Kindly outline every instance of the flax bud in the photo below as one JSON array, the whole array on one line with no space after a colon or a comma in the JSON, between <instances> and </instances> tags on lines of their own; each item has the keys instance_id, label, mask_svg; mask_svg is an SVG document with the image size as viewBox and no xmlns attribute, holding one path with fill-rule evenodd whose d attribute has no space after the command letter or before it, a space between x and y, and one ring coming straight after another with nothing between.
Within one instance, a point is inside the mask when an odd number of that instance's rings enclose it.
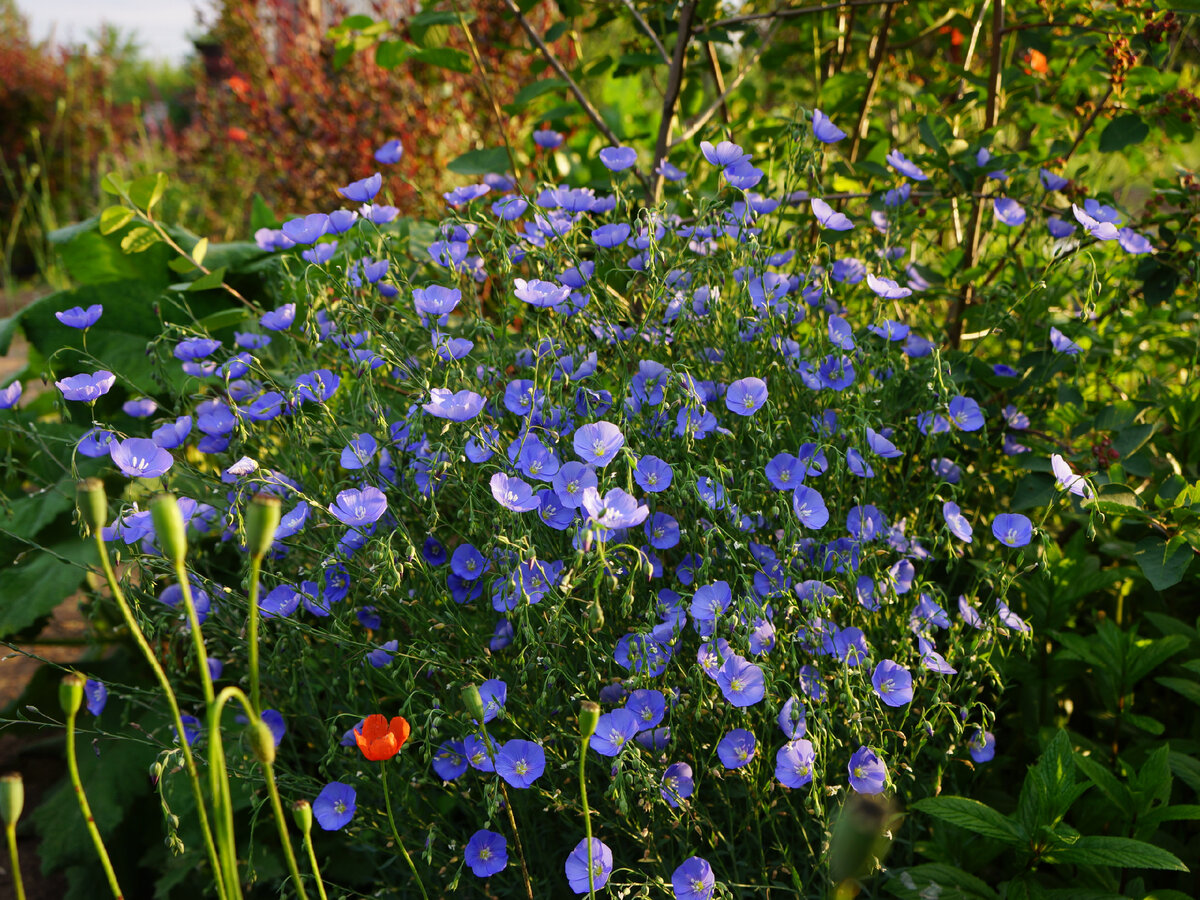
<instances>
[{"instance_id":1,"label":"flax bud","mask_svg":"<svg viewBox=\"0 0 1200 900\"><path fill-rule=\"evenodd\" d=\"M170 494L160 494L150 501L151 516L160 547L165 557L177 566L182 565L187 553L186 529L175 497Z\"/></svg>"},{"instance_id":2,"label":"flax bud","mask_svg":"<svg viewBox=\"0 0 1200 900\"><path fill-rule=\"evenodd\" d=\"M261 493L255 495L246 513L245 520L247 548L251 557L256 560L261 560L269 550L272 544L281 519L281 501L277 496Z\"/></svg>"},{"instance_id":3,"label":"flax bud","mask_svg":"<svg viewBox=\"0 0 1200 900\"><path fill-rule=\"evenodd\" d=\"M108 510L106 493L103 482L98 478L88 478L79 482L77 486L77 504L81 517L93 535L99 534L101 530L107 523Z\"/></svg>"}]
</instances>

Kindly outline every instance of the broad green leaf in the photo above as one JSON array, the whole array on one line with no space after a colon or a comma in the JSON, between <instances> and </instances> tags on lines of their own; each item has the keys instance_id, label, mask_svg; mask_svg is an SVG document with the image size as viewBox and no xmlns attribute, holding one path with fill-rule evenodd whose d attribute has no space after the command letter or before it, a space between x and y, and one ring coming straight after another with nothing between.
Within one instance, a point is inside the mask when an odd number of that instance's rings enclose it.
<instances>
[{"instance_id":1,"label":"broad green leaf","mask_svg":"<svg viewBox=\"0 0 1200 900\"><path fill-rule=\"evenodd\" d=\"M207 237L202 237L192 249L190 256L197 266L202 265L208 249L209 242Z\"/></svg>"},{"instance_id":2,"label":"broad green leaf","mask_svg":"<svg viewBox=\"0 0 1200 900\"><path fill-rule=\"evenodd\" d=\"M1151 640L1142 640L1135 643L1130 653L1127 663L1127 685L1130 689L1142 678L1190 645L1190 641L1181 635L1169 635L1162 638Z\"/></svg>"},{"instance_id":3,"label":"broad green leaf","mask_svg":"<svg viewBox=\"0 0 1200 900\"><path fill-rule=\"evenodd\" d=\"M1200 796L1200 762L1193 757L1178 751L1171 751L1168 756L1171 771L1174 776L1189 786L1196 794Z\"/></svg>"},{"instance_id":4,"label":"broad green leaf","mask_svg":"<svg viewBox=\"0 0 1200 900\"><path fill-rule=\"evenodd\" d=\"M208 290L220 287L223 283L226 271L224 267L211 270L211 271L192 282L188 283L184 289L195 292L199 291Z\"/></svg>"},{"instance_id":5,"label":"broad green leaf","mask_svg":"<svg viewBox=\"0 0 1200 900\"><path fill-rule=\"evenodd\" d=\"M167 183L167 179L165 173L158 173L154 175L142 176L131 183L128 187L128 195L131 201L137 209L148 212L155 206L160 199Z\"/></svg>"},{"instance_id":6,"label":"broad green leaf","mask_svg":"<svg viewBox=\"0 0 1200 900\"><path fill-rule=\"evenodd\" d=\"M1090 757L1076 752L1075 763L1080 769L1122 813L1127 819L1134 815L1133 799L1127 787L1105 766L1100 764Z\"/></svg>"},{"instance_id":7,"label":"broad green leaf","mask_svg":"<svg viewBox=\"0 0 1200 900\"><path fill-rule=\"evenodd\" d=\"M1142 141L1149 135L1149 127L1138 114L1127 114L1116 118L1109 122L1100 136L1099 147L1100 151L1106 153L1116 152Z\"/></svg>"},{"instance_id":8,"label":"broad green leaf","mask_svg":"<svg viewBox=\"0 0 1200 900\"><path fill-rule=\"evenodd\" d=\"M120 206L111 206L103 210L99 219L99 229L102 234L107 235L119 230L131 221L134 216L134 211L128 207Z\"/></svg>"},{"instance_id":9,"label":"broad green leaf","mask_svg":"<svg viewBox=\"0 0 1200 900\"><path fill-rule=\"evenodd\" d=\"M1194 554L1188 545L1183 544L1171 549L1168 542L1158 537L1145 537L1135 546L1133 555L1147 578L1155 590L1162 591L1179 583L1183 578L1192 560Z\"/></svg>"},{"instance_id":10,"label":"broad green leaf","mask_svg":"<svg viewBox=\"0 0 1200 900\"><path fill-rule=\"evenodd\" d=\"M1188 679L1169 677L1160 677L1155 679L1156 682L1180 694L1194 704L1200 707L1200 683Z\"/></svg>"},{"instance_id":11,"label":"broad green leaf","mask_svg":"<svg viewBox=\"0 0 1200 900\"><path fill-rule=\"evenodd\" d=\"M85 576L87 567L96 563L96 551L92 543L76 539L55 544L44 550L33 548L17 563L0 569L0 637L7 637L31 625L39 618L50 613L79 587Z\"/></svg>"},{"instance_id":12,"label":"broad green leaf","mask_svg":"<svg viewBox=\"0 0 1200 900\"><path fill-rule=\"evenodd\" d=\"M470 151L451 161L447 166L449 170L461 175L481 175L506 172L509 167L509 158L504 148L497 147Z\"/></svg>"},{"instance_id":13,"label":"broad green leaf","mask_svg":"<svg viewBox=\"0 0 1200 900\"><path fill-rule=\"evenodd\" d=\"M1165 725L1160 721L1152 717L1144 715L1125 712L1122 718L1126 723L1156 736L1163 734L1165 730Z\"/></svg>"},{"instance_id":14,"label":"broad green leaf","mask_svg":"<svg viewBox=\"0 0 1200 900\"><path fill-rule=\"evenodd\" d=\"M929 863L900 870L893 870L894 877L885 884L893 893L916 900L929 896L936 890L938 898L963 898L967 900L996 900L1000 895L981 879L954 866L942 863ZM914 888L902 888L907 883L911 883Z\"/></svg>"},{"instance_id":15,"label":"broad green leaf","mask_svg":"<svg viewBox=\"0 0 1200 900\"><path fill-rule=\"evenodd\" d=\"M199 319L198 326L202 329L211 333L226 328L236 326L247 320L247 311L240 307L233 307Z\"/></svg>"},{"instance_id":16,"label":"broad green leaf","mask_svg":"<svg viewBox=\"0 0 1200 900\"><path fill-rule=\"evenodd\" d=\"M472 63L470 55L463 51L457 49L445 47L433 47L418 50L410 54L410 59L448 70L463 73L469 73L472 69Z\"/></svg>"},{"instance_id":17,"label":"broad green leaf","mask_svg":"<svg viewBox=\"0 0 1200 900\"><path fill-rule=\"evenodd\" d=\"M406 60L413 48L407 42L395 40L382 41L377 45L375 53L375 63L381 68L391 71Z\"/></svg>"},{"instance_id":18,"label":"broad green leaf","mask_svg":"<svg viewBox=\"0 0 1200 900\"><path fill-rule=\"evenodd\" d=\"M1165 850L1148 843L1121 837L1084 835L1069 846L1054 850L1051 857L1053 862L1124 868L1140 868L1188 871L1186 866L1177 857Z\"/></svg>"},{"instance_id":19,"label":"broad green leaf","mask_svg":"<svg viewBox=\"0 0 1200 900\"><path fill-rule=\"evenodd\" d=\"M957 826L1008 844L1018 845L1022 840L1021 832L1016 823L996 810L980 802L965 797L946 796L922 799L912 806L929 815Z\"/></svg>"},{"instance_id":20,"label":"broad green leaf","mask_svg":"<svg viewBox=\"0 0 1200 900\"><path fill-rule=\"evenodd\" d=\"M114 195L120 195L128 192L128 185L120 176L115 173L107 173L102 178L100 184L102 190L106 193Z\"/></svg>"}]
</instances>

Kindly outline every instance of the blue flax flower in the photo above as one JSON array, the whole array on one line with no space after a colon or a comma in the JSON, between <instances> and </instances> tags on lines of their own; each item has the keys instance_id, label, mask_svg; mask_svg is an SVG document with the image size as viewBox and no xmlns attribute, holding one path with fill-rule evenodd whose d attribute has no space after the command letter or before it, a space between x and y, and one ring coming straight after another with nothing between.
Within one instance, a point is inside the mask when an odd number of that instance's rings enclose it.
<instances>
[{"instance_id":1,"label":"blue flax flower","mask_svg":"<svg viewBox=\"0 0 1200 900\"><path fill-rule=\"evenodd\" d=\"M99 304L91 304L87 309L77 306L65 311L55 312L55 317L63 324L72 328L86 330L96 323L103 313L103 306Z\"/></svg>"},{"instance_id":2,"label":"blue flax flower","mask_svg":"<svg viewBox=\"0 0 1200 900\"><path fill-rule=\"evenodd\" d=\"M611 171L621 171L629 168L635 164L637 159L637 152L632 148L623 146L613 147L609 146L599 151L599 157L603 165Z\"/></svg>"},{"instance_id":3,"label":"blue flax flower","mask_svg":"<svg viewBox=\"0 0 1200 900\"><path fill-rule=\"evenodd\" d=\"M161 476L173 466L173 458L170 452L158 446L153 440L144 438L128 438L118 443L114 441L108 444L109 455L124 475L134 478L152 478Z\"/></svg>"},{"instance_id":4,"label":"blue flax flower","mask_svg":"<svg viewBox=\"0 0 1200 900\"><path fill-rule=\"evenodd\" d=\"M765 679L763 671L760 667L735 654L731 653L717 672L717 682L726 700L736 707L747 707L758 703L765 696Z\"/></svg>"},{"instance_id":5,"label":"blue flax flower","mask_svg":"<svg viewBox=\"0 0 1200 900\"><path fill-rule=\"evenodd\" d=\"M545 771L545 755L541 746L533 742L521 739L511 739L504 744L495 757L495 771L511 786L522 789L530 787Z\"/></svg>"},{"instance_id":6,"label":"blue flax flower","mask_svg":"<svg viewBox=\"0 0 1200 900\"><path fill-rule=\"evenodd\" d=\"M620 754L627 744L636 736L640 729L640 721L637 715L629 709L620 708L600 716L597 722L596 730L590 741L590 746L599 754L603 756L614 757Z\"/></svg>"},{"instance_id":7,"label":"blue flax flower","mask_svg":"<svg viewBox=\"0 0 1200 900\"><path fill-rule=\"evenodd\" d=\"M592 838L589 845L586 838L579 842L569 855L565 864L565 872L571 889L577 894L585 894L592 890L599 890L607 883L613 868L612 850L598 839ZM589 851L591 859L591 864L589 872Z\"/></svg>"},{"instance_id":8,"label":"blue flax flower","mask_svg":"<svg viewBox=\"0 0 1200 900\"><path fill-rule=\"evenodd\" d=\"M795 789L812 782L815 757L814 747L808 739L797 738L790 741L777 751L775 777L786 787Z\"/></svg>"},{"instance_id":9,"label":"blue flax flower","mask_svg":"<svg viewBox=\"0 0 1200 900\"><path fill-rule=\"evenodd\" d=\"M500 834L481 828L472 835L464 849L464 860L471 869L474 875L481 878L496 874L505 869L508 863L507 846L506 839Z\"/></svg>"},{"instance_id":10,"label":"blue flax flower","mask_svg":"<svg viewBox=\"0 0 1200 900\"><path fill-rule=\"evenodd\" d=\"M993 521L992 528L993 534L999 541L1007 546L1015 548L1023 547L1030 543L1032 536L1032 524L1028 517L1018 513L997 515Z\"/></svg>"},{"instance_id":11,"label":"blue flax flower","mask_svg":"<svg viewBox=\"0 0 1200 900\"><path fill-rule=\"evenodd\" d=\"M750 416L759 410L766 402L768 398L768 389L764 380L754 377L747 377L731 383L728 387L725 398L726 406L730 411L742 416Z\"/></svg>"},{"instance_id":12,"label":"blue flax flower","mask_svg":"<svg viewBox=\"0 0 1200 900\"><path fill-rule=\"evenodd\" d=\"M711 900L715 887L715 878L711 865L701 857L693 856L683 862L672 874L672 888L676 900Z\"/></svg>"},{"instance_id":13,"label":"blue flax flower","mask_svg":"<svg viewBox=\"0 0 1200 900\"><path fill-rule=\"evenodd\" d=\"M898 707L908 704L913 699L913 686L911 673L904 667L890 659L884 659L876 666L871 679L876 694L889 706Z\"/></svg>"},{"instance_id":14,"label":"blue flax flower","mask_svg":"<svg viewBox=\"0 0 1200 900\"><path fill-rule=\"evenodd\" d=\"M745 766L753 759L756 749L756 739L752 732L738 728L730 731L721 739L717 746L717 753L726 769L736 769Z\"/></svg>"},{"instance_id":15,"label":"blue flax flower","mask_svg":"<svg viewBox=\"0 0 1200 900\"><path fill-rule=\"evenodd\" d=\"M92 679L87 679L84 686L87 709L94 716L100 715L106 704L108 696L107 688L102 682Z\"/></svg>"},{"instance_id":16,"label":"blue flax flower","mask_svg":"<svg viewBox=\"0 0 1200 900\"><path fill-rule=\"evenodd\" d=\"M691 796L694 790L693 771L690 765L684 762L677 762L668 766L664 773L660 790L661 794L670 807L677 808L681 801Z\"/></svg>"},{"instance_id":17,"label":"blue flax flower","mask_svg":"<svg viewBox=\"0 0 1200 900\"><path fill-rule=\"evenodd\" d=\"M336 831L346 826L352 819L356 810L356 793L353 787L335 780L324 787L312 803L313 814L319 826L326 831Z\"/></svg>"},{"instance_id":18,"label":"blue flax flower","mask_svg":"<svg viewBox=\"0 0 1200 900\"><path fill-rule=\"evenodd\" d=\"M573 445L576 455L585 462L602 468L613 460L625 442L624 436L615 424L605 421L600 421L581 426L574 432Z\"/></svg>"},{"instance_id":19,"label":"blue flax flower","mask_svg":"<svg viewBox=\"0 0 1200 900\"><path fill-rule=\"evenodd\" d=\"M833 124L829 118L822 111L814 109L812 116L812 132L817 139L823 143L828 144L836 143L843 139L847 136L845 132Z\"/></svg>"},{"instance_id":20,"label":"blue flax flower","mask_svg":"<svg viewBox=\"0 0 1200 900\"><path fill-rule=\"evenodd\" d=\"M386 496L378 488L368 486L362 489L347 489L338 494L336 504L330 508L330 512L341 522L351 527L360 527L372 524L382 517L387 507Z\"/></svg>"},{"instance_id":21,"label":"blue flax flower","mask_svg":"<svg viewBox=\"0 0 1200 900\"><path fill-rule=\"evenodd\" d=\"M882 760L868 746L862 746L853 754L848 765L849 781L852 788L858 793L866 795L872 795L881 793L886 785L887 777L887 769Z\"/></svg>"},{"instance_id":22,"label":"blue flax flower","mask_svg":"<svg viewBox=\"0 0 1200 900\"><path fill-rule=\"evenodd\" d=\"M64 398L71 401L93 402L108 392L115 383L116 378L114 374L106 370L100 370L93 374L85 373L68 377L56 383Z\"/></svg>"}]
</instances>

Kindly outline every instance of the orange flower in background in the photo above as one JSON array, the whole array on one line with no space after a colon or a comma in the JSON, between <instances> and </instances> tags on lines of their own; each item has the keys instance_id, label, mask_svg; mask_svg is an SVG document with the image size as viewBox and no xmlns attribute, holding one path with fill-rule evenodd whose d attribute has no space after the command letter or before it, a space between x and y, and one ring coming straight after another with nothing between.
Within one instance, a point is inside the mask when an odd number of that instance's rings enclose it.
<instances>
[{"instance_id":1,"label":"orange flower in background","mask_svg":"<svg viewBox=\"0 0 1200 900\"><path fill-rule=\"evenodd\" d=\"M1035 49L1030 49L1024 56L1025 61L1029 64L1030 68L1025 68L1025 74L1031 74L1034 72L1044 75L1048 73L1048 59L1043 53Z\"/></svg>"},{"instance_id":2,"label":"orange flower in background","mask_svg":"<svg viewBox=\"0 0 1200 900\"><path fill-rule=\"evenodd\" d=\"M235 75L227 79L227 83L235 95L240 99L244 99L251 89L251 85L246 79L239 75Z\"/></svg>"},{"instance_id":3,"label":"orange flower in background","mask_svg":"<svg viewBox=\"0 0 1200 900\"><path fill-rule=\"evenodd\" d=\"M236 126L230 126L227 130L227 137L234 142L245 142L249 137L248 132L243 128Z\"/></svg>"},{"instance_id":4,"label":"orange flower in background","mask_svg":"<svg viewBox=\"0 0 1200 900\"><path fill-rule=\"evenodd\" d=\"M374 761L382 761L394 757L408 738L410 733L409 723L402 717L393 717L389 723L386 717L380 714L372 714L366 718L360 730L355 728L354 733L357 744L367 760Z\"/></svg>"}]
</instances>

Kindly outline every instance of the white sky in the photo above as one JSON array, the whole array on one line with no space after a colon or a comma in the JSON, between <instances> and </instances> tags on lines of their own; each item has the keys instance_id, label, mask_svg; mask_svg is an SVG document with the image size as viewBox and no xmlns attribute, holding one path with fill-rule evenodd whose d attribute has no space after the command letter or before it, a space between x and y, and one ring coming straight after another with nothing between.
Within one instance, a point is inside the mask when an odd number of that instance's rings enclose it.
<instances>
[{"instance_id":1,"label":"white sky","mask_svg":"<svg viewBox=\"0 0 1200 900\"><path fill-rule=\"evenodd\" d=\"M17 0L17 6L29 21L33 38L40 41L53 33L57 43L81 43L87 41L90 33L103 23L115 25L125 33L135 32L146 57L179 62L193 49L187 35L196 33L196 9L210 10L212 5L206 0Z\"/></svg>"}]
</instances>

